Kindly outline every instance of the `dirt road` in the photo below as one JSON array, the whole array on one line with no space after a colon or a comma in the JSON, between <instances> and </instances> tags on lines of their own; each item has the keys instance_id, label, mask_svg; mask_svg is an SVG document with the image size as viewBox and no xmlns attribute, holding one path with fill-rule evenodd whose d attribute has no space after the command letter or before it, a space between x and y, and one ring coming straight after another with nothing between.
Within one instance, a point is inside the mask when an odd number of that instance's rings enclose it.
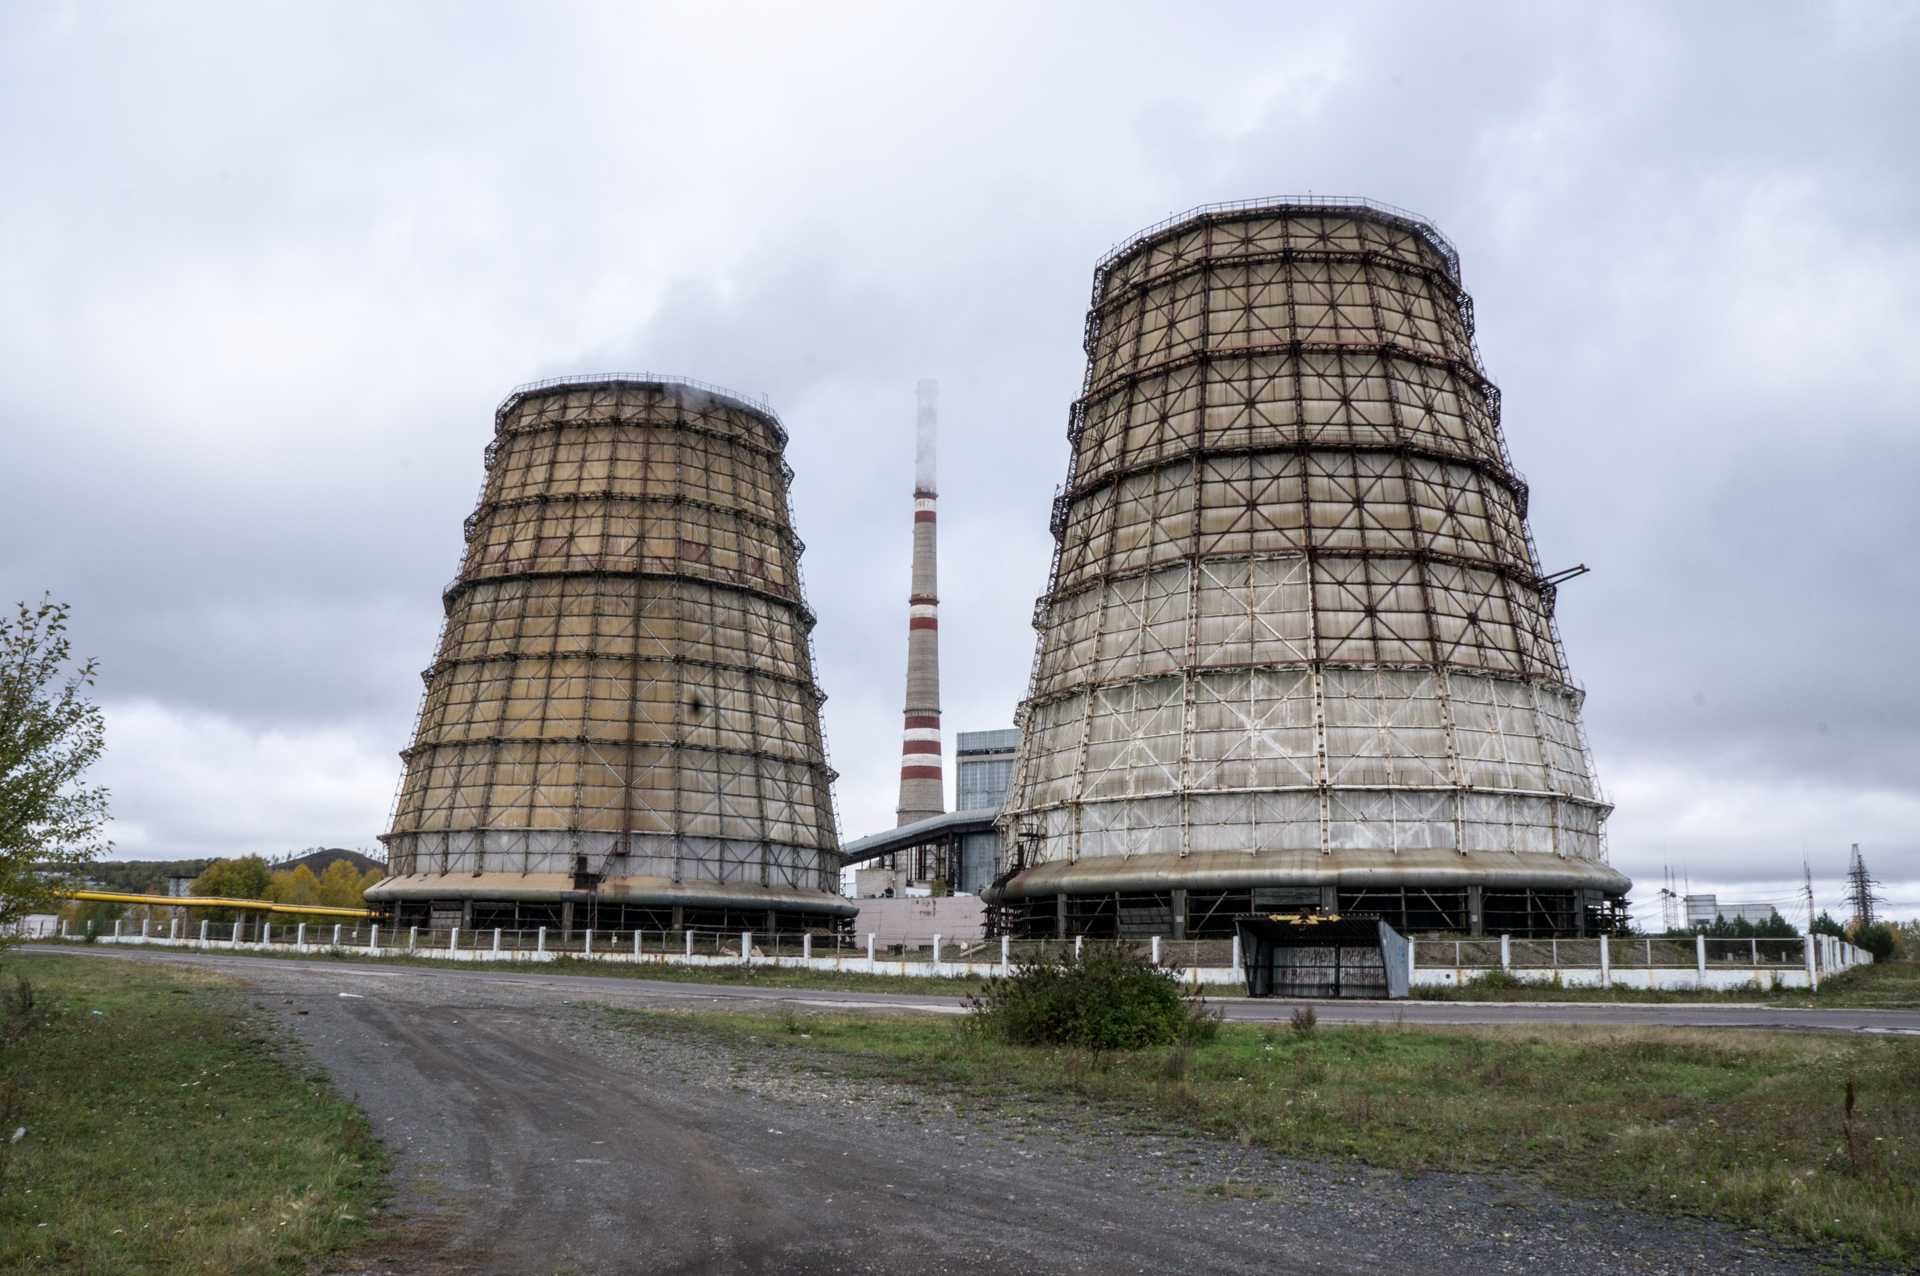
<instances>
[{"instance_id":1,"label":"dirt road","mask_svg":"<svg viewBox=\"0 0 1920 1276\"><path fill-rule=\"evenodd\" d=\"M1517 1182L1434 1173L1413 1180L1348 1164L1293 1162L1215 1142L1127 1133L1120 1122L1042 1101L956 1109L935 1095L847 1077L783 1043L724 1047L668 1023L609 1011L608 1005L771 1009L790 993L533 975L485 977L436 970L230 959L212 962L253 982L252 1000L296 1035L344 1093L356 1095L391 1148L411 1239L353 1269L429 1276L555 1273L1485 1273L1799 1272L1812 1266L1735 1231L1557 1200ZM1210 1195L1205 1189L1228 1181L1257 1200Z\"/></svg>"}]
</instances>

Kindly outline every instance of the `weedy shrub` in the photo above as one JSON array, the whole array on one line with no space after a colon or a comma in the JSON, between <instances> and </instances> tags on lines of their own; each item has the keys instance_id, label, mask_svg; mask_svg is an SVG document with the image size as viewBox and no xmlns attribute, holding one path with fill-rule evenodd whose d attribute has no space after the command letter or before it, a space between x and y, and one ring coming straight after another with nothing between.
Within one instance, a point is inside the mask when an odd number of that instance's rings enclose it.
<instances>
[{"instance_id":1,"label":"weedy shrub","mask_svg":"<svg viewBox=\"0 0 1920 1276\"><path fill-rule=\"evenodd\" d=\"M1294 1010L1290 1018L1290 1026L1297 1035L1306 1036L1312 1034L1317 1026L1317 1014L1312 1006L1301 1006Z\"/></svg>"},{"instance_id":2,"label":"weedy shrub","mask_svg":"<svg viewBox=\"0 0 1920 1276\"><path fill-rule=\"evenodd\" d=\"M1176 977L1129 949L1101 944L1088 946L1083 953L1023 964L1009 976L989 980L983 994L969 999L969 1028L987 1037L1014 1044L1066 1046L1096 1051L1133 1050L1178 1042L1209 1041L1217 1031L1217 1018L1206 1011L1200 997L1186 995Z\"/></svg>"}]
</instances>

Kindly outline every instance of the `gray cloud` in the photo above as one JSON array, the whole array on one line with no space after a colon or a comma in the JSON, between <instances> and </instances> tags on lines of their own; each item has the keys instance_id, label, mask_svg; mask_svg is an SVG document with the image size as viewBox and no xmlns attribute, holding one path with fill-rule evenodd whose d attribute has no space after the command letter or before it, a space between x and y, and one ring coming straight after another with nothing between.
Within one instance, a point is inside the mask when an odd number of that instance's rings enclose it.
<instances>
[{"instance_id":1,"label":"gray cloud","mask_svg":"<svg viewBox=\"0 0 1920 1276\"><path fill-rule=\"evenodd\" d=\"M1883 878L1911 881L1920 843L1920 678L1907 654L1916 608L1916 332L1920 327L1914 15L1900 6L1283 7L786 11L782 8L242 6L81 11L46 4L0 14L0 130L12 178L0 198L0 426L9 466L0 520L0 588L73 600L82 644L103 658L122 842L134 854L371 842L387 807L497 401L514 383L564 371L672 371L770 396L791 428L796 508L848 834L890 823L904 650L914 382L941 380L943 649L950 726L1003 726L1027 680L1032 597L1045 586L1047 501L1065 472L1064 416L1081 378L1080 325L1094 260L1140 226L1203 201L1300 192L1367 195L1421 211L1457 243L1547 563L1597 569L1562 592L1561 620L1603 777L1615 796L1614 861L1656 885L1664 859L1727 891L1784 892L1805 848L1828 879L1861 840Z\"/></svg>"}]
</instances>

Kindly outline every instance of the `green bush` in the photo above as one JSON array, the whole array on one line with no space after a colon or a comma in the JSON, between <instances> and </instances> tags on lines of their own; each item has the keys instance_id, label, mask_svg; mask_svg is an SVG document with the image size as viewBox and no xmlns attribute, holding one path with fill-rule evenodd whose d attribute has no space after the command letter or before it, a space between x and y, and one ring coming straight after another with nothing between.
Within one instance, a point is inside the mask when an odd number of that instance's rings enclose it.
<instances>
[{"instance_id":1,"label":"green bush","mask_svg":"<svg viewBox=\"0 0 1920 1276\"><path fill-rule=\"evenodd\" d=\"M1021 1045L1060 1045L1093 1050L1128 1050L1212 1037L1217 1021L1206 1013L1200 998L1188 996L1171 972L1155 966L1139 954L1123 947L1095 944L1080 955L1022 964L1011 976L989 980L982 995L970 1000L970 1028L994 1039Z\"/></svg>"}]
</instances>

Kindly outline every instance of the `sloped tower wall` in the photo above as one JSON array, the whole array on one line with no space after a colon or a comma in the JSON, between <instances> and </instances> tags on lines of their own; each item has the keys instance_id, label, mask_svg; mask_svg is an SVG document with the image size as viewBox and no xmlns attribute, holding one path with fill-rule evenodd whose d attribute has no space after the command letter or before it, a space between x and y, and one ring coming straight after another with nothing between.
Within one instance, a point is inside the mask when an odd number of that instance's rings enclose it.
<instances>
[{"instance_id":1,"label":"sloped tower wall","mask_svg":"<svg viewBox=\"0 0 1920 1276\"><path fill-rule=\"evenodd\" d=\"M1570 681L1526 525L1528 489L1508 460L1498 421L1499 394L1480 368L1454 249L1419 219L1355 201L1205 208L1141 235L1099 265L1086 331L1088 377L1070 418L1071 470L1054 510L1055 567L1035 613L1039 639L1014 782L1000 825L1015 874L993 893L1017 929L1046 933L1213 933L1235 909L1311 906L1384 912L1403 925L1571 934L1602 924L1629 882L1606 865L1601 830L1607 812L1580 728L1581 691Z\"/></svg>"},{"instance_id":2,"label":"sloped tower wall","mask_svg":"<svg viewBox=\"0 0 1920 1276\"><path fill-rule=\"evenodd\" d=\"M410 910L458 911L468 925L521 925L560 920L569 926L800 925L854 912L836 893L837 841L808 635L814 620L801 595L798 542L790 524L784 430L770 411L689 381L611 378L524 387L502 403L460 574L444 595L447 618L388 834L392 875L368 896Z\"/></svg>"}]
</instances>

